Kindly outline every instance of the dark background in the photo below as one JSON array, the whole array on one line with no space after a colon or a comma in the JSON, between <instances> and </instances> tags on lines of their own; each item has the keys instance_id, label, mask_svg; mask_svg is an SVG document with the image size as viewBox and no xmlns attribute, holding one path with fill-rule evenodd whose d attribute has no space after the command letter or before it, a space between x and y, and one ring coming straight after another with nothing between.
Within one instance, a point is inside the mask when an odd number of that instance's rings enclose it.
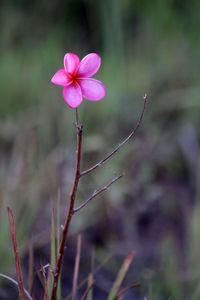
<instances>
[{"instance_id":1,"label":"dark background","mask_svg":"<svg viewBox=\"0 0 200 300\"><path fill-rule=\"evenodd\" d=\"M200 189L200 117L200 84L200 1L196 0L153 0L111 0L25 1L1 1L0 7L0 272L15 277L14 260L10 237L6 207L11 207L15 216L19 249L23 263L23 271L25 278L28 271L27 260L30 237L32 236L35 254L36 267L49 262L49 256L51 201L56 208L58 186L61 191L61 219L63 223L73 177L75 158L76 136L74 123L75 115L62 98L62 88L53 86L49 81L55 72L63 66L63 57L66 52L76 53L81 58L91 52L99 53L102 58L101 69L95 77L105 84L107 94L105 99L96 103L84 100L79 109L79 117L84 126L83 169L88 168L106 155L128 135L138 120L142 106L143 95L147 92L149 100L143 123L134 140L130 141L112 160L86 177L81 182L77 202L81 203L97 188L104 185L119 173L125 171L127 175L75 216L71 226L70 239L63 274L63 297L70 293L77 233L82 232L83 246L79 278L85 278L91 270L90 263L94 248L95 264L101 263L111 253L111 258L96 276L94 299L106 299L115 277L127 253L135 249L136 256L123 284L123 288L137 281L143 286L127 293L124 299L142 299L146 296L148 300L176 299L200 299ZM0 290L0 299L12 299L13 286L2 279Z\"/></svg>"}]
</instances>

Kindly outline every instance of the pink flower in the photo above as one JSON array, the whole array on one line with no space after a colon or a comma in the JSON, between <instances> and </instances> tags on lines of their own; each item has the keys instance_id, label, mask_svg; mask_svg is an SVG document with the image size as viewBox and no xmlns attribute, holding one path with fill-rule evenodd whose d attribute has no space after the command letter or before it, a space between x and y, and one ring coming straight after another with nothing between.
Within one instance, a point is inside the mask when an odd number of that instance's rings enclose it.
<instances>
[{"instance_id":1,"label":"pink flower","mask_svg":"<svg viewBox=\"0 0 200 300\"><path fill-rule=\"evenodd\" d=\"M56 72L51 81L54 85L64 86L63 92L63 96L68 105L72 108L75 108L79 106L83 100L82 97L92 101L98 101L105 97L106 92L104 85L99 81L89 77L93 76L99 69L101 64L101 59L99 55L94 53L89 54L83 58L81 63L78 56L72 53L66 53L64 57L64 68Z\"/></svg>"}]
</instances>

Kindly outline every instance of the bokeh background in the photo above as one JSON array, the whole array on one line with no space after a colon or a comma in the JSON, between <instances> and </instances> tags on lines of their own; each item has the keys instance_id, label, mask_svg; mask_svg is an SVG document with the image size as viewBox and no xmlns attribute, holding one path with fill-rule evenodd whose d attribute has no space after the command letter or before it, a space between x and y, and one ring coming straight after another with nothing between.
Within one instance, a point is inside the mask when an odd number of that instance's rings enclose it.
<instances>
[{"instance_id":1,"label":"bokeh background","mask_svg":"<svg viewBox=\"0 0 200 300\"><path fill-rule=\"evenodd\" d=\"M133 250L137 253L122 287L140 281L141 287L128 292L124 299L151 299L155 300L170 299L200 299L200 134L200 83L200 0L141 0L83 0L47 1L1 0L0 6L0 272L15 277L15 268L6 208L10 205L15 216L19 249L23 265L23 272L27 286L29 244L32 237L36 268L49 262L51 205L56 206L59 187L61 196L61 219L63 223L73 177L75 158L76 136L74 122L74 111L69 108L62 97L62 88L53 86L49 81L55 72L62 67L64 54L69 51L78 54L81 58L91 52L98 52L102 58L102 67L95 77L105 84L107 92L106 98L96 104L85 100L80 106L79 117L84 126L83 169L88 168L106 155L128 135L138 120L143 103L143 95L147 92L149 99L144 120L137 134L112 160L83 179L80 184L77 204L85 200L96 188L104 185L119 173L125 171L127 175L75 216L72 223L62 279L64 297L70 292L76 245L77 233L82 232L83 244L79 279L86 277L91 269L91 258L95 265L102 264L107 255L112 256L96 275L96 283L93 293L94 299L105 299L120 267L127 253ZM14 299L15 287L6 281L0 280L0 299ZM34 290L38 299L43 299L40 295L40 286L38 282Z\"/></svg>"}]
</instances>

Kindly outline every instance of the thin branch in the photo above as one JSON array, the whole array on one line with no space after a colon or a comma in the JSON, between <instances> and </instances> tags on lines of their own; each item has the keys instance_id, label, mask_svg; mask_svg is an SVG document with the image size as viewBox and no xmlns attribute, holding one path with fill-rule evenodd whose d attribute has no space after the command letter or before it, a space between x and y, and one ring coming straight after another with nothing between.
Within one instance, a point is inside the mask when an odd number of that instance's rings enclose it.
<instances>
[{"instance_id":1,"label":"thin branch","mask_svg":"<svg viewBox=\"0 0 200 300\"><path fill-rule=\"evenodd\" d=\"M66 242L69 229L69 224L70 226L71 219L74 213L74 204L76 196L79 181L80 177L81 155L82 151L82 142L83 126L78 124L78 112L76 108L76 121L77 137L77 141L76 162L76 168L74 177L74 181L72 191L70 195L70 202L68 208L66 220L63 228L60 246L58 254L58 257L56 265L56 269L54 275L54 280L53 284L51 300L56 300L57 290L58 286L58 282L61 270L62 263L64 254L65 244Z\"/></svg>"},{"instance_id":2,"label":"thin branch","mask_svg":"<svg viewBox=\"0 0 200 300\"><path fill-rule=\"evenodd\" d=\"M85 300L86 299L89 292L92 288L95 282L95 280L93 280L86 290L81 299L81 300Z\"/></svg>"},{"instance_id":3,"label":"thin branch","mask_svg":"<svg viewBox=\"0 0 200 300\"><path fill-rule=\"evenodd\" d=\"M97 168L101 166L106 162L113 157L116 152L125 144L129 141L129 139L133 137L138 129L140 125L143 118L143 116L145 111L147 100L147 94L145 94L143 98L144 100L143 108L139 119L134 129L125 140L118 145L114 150L103 159L96 164L90 168L86 170L81 172L80 175L81 176L85 175L91 172Z\"/></svg>"},{"instance_id":4,"label":"thin branch","mask_svg":"<svg viewBox=\"0 0 200 300\"><path fill-rule=\"evenodd\" d=\"M92 195L83 203L78 207L74 209L74 213L75 213L81 209L85 206L93 199L101 193L107 190L108 190L109 187L118 180L124 176L125 176L125 173L123 173L118 176L112 179L108 184L103 187L99 189L94 191Z\"/></svg>"},{"instance_id":5,"label":"thin branch","mask_svg":"<svg viewBox=\"0 0 200 300\"><path fill-rule=\"evenodd\" d=\"M77 287L77 283L79 268L80 261L81 249L81 236L79 233L77 241L77 250L75 262L74 273L73 280L72 297L72 298L70 299L75 300L76 293Z\"/></svg>"}]
</instances>

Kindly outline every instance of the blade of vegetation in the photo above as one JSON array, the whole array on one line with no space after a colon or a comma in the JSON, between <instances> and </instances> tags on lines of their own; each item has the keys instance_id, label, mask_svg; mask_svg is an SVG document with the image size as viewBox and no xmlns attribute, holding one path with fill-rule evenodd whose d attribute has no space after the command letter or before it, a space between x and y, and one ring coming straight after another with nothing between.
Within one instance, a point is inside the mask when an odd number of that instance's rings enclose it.
<instances>
[{"instance_id":1,"label":"blade of vegetation","mask_svg":"<svg viewBox=\"0 0 200 300\"><path fill-rule=\"evenodd\" d=\"M52 202L51 203L51 254L50 265L53 270L55 269L56 263L56 244L55 227L55 217L54 210ZM49 293L50 292L52 288L53 284L53 277L51 272L48 273L48 277L47 284Z\"/></svg>"},{"instance_id":2,"label":"blade of vegetation","mask_svg":"<svg viewBox=\"0 0 200 300\"><path fill-rule=\"evenodd\" d=\"M12 278L4 274L0 273L0 277L2 277L10 281L16 285L18 286L18 282ZM24 291L26 295L29 300L33 300L33 299L27 290L24 288Z\"/></svg>"},{"instance_id":3,"label":"blade of vegetation","mask_svg":"<svg viewBox=\"0 0 200 300\"><path fill-rule=\"evenodd\" d=\"M61 224L60 219L60 209L61 199L60 188L58 188L57 195L57 208L56 212L57 212L56 216L57 226L57 251L58 251L60 243L60 228Z\"/></svg>"},{"instance_id":4,"label":"blade of vegetation","mask_svg":"<svg viewBox=\"0 0 200 300\"><path fill-rule=\"evenodd\" d=\"M108 255L102 263L98 265L92 274L93 277L106 263L107 263L112 256L110 255ZM88 279L91 274L89 274L84 280L83 279L79 285L78 284L77 290L78 290L85 285L88 281ZM68 300L71 299L71 295L73 294L69 294L64 300Z\"/></svg>"},{"instance_id":5,"label":"blade of vegetation","mask_svg":"<svg viewBox=\"0 0 200 300\"><path fill-rule=\"evenodd\" d=\"M108 300L113 300L117 293L123 281L134 258L135 254L135 252L130 252L126 257L119 271L115 281L110 292L109 297L108 295Z\"/></svg>"},{"instance_id":6,"label":"blade of vegetation","mask_svg":"<svg viewBox=\"0 0 200 300\"><path fill-rule=\"evenodd\" d=\"M44 290L44 294L45 300L49 300L48 289L47 281L45 272L44 268L42 268L43 282Z\"/></svg>"},{"instance_id":7,"label":"blade of vegetation","mask_svg":"<svg viewBox=\"0 0 200 300\"><path fill-rule=\"evenodd\" d=\"M41 268L37 270L36 271L37 278L38 278L43 288L44 294L44 295L43 299L46 300L48 299L49 300L49 289L48 291L49 285L51 272L50 270L51 268L50 264L44 265L43 267L42 262L40 262ZM48 273L47 272L47 277L46 274L46 269Z\"/></svg>"},{"instance_id":8,"label":"blade of vegetation","mask_svg":"<svg viewBox=\"0 0 200 300\"><path fill-rule=\"evenodd\" d=\"M140 284L138 283L137 283L130 285L130 286L123 289L112 299L114 300L118 300L122 294L123 294L129 290L136 287L140 287Z\"/></svg>"},{"instance_id":9,"label":"blade of vegetation","mask_svg":"<svg viewBox=\"0 0 200 300\"><path fill-rule=\"evenodd\" d=\"M94 280L93 275L94 269L95 253L94 248L92 249L91 262L91 272L88 277L88 286L89 288L91 284ZM87 299L88 300L92 300L93 298L92 291L92 287L91 287L88 292Z\"/></svg>"},{"instance_id":10,"label":"blade of vegetation","mask_svg":"<svg viewBox=\"0 0 200 300\"><path fill-rule=\"evenodd\" d=\"M90 292L93 287L93 286L95 282L95 280L93 280L88 287L85 292L81 299L82 300L86 300L87 297L89 292Z\"/></svg>"},{"instance_id":11,"label":"blade of vegetation","mask_svg":"<svg viewBox=\"0 0 200 300\"><path fill-rule=\"evenodd\" d=\"M18 289L21 300L26 300L23 283L21 269L19 256L18 251L16 236L15 226L14 222L14 218L12 212L12 211L9 207L8 210L8 218L9 216L10 229L12 241L15 258L16 267L17 277L18 285Z\"/></svg>"},{"instance_id":12,"label":"blade of vegetation","mask_svg":"<svg viewBox=\"0 0 200 300\"><path fill-rule=\"evenodd\" d=\"M54 212L53 205L51 205L51 267L54 269L56 265L56 244L55 227L55 217Z\"/></svg>"},{"instance_id":13,"label":"blade of vegetation","mask_svg":"<svg viewBox=\"0 0 200 300\"><path fill-rule=\"evenodd\" d=\"M33 281L33 270L34 262L33 247L33 243L32 238L31 236L29 243L29 266L28 281L28 288L30 293L31 291L31 289Z\"/></svg>"},{"instance_id":14,"label":"blade of vegetation","mask_svg":"<svg viewBox=\"0 0 200 300\"><path fill-rule=\"evenodd\" d=\"M73 281L72 294L72 298L70 299L75 300L75 298L77 287L77 283L79 268L80 262L81 246L81 236L79 233L77 240L77 251L76 255L74 271Z\"/></svg>"},{"instance_id":15,"label":"blade of vegetation","mask_svg":"<svg viewBox=\"0 0 200 300\"><path fill-rule=\"evenodd\" d=\"M58 188L57 197L57 201L56 220L57 232L56 236L57 246L56 244L57 248L57 257L58 255L58 251L60 243L60 229L61 225L60 218L60 199L61 201L60 187ZM57 299L60 300L61 300L61 277L59 277L58 282Z\"/></svg>"}]
</instances>

